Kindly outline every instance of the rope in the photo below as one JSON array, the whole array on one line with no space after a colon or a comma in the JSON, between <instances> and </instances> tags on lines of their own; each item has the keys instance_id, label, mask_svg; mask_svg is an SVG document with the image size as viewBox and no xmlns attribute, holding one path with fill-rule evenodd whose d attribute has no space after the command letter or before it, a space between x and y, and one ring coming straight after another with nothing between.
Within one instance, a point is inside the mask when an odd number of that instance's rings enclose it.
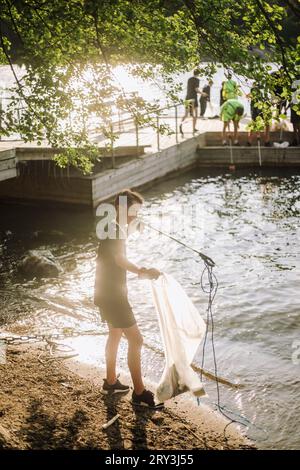
<instances>
[{"instance_id":1,"label":"rope","mask_svg":"<svg viewBox=\"0 0 300 470\"><path fill-rule=\"evenodd\" d=\"M201 257L205 264L211 267L214 267L215 265L214 261L211 258L197 250L181 241L169 234L160 230L141 220L139 220L140 223L165 236L169 238L188 249L196 253Z\"/></svg>"},{"instance_id":2,"label":"rope","mask_svg":"<svg viewBox=\"0 0 300 470\"><path fill-rule=\"evenodd\" d=\"M260 168L262 166L262 162L261 149L261 145L260 138L257 139L258 146L258 150L259 164Z\"/></svg>"}]
</instances>

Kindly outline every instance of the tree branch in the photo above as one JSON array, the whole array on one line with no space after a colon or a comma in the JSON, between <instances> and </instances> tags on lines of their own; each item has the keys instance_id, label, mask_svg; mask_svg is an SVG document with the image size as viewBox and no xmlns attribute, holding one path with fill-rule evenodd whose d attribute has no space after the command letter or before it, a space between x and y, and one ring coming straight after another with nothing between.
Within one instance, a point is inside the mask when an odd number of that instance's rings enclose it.
<instances>
[{"instance_id":1,"label":"tree branch","mask_svg":"<svg viewBox=\"0 0 300 470\"><path fill-rule=\"evenodd\" d=\"M294 5L292 1L288 0L284 0L287 5L294 14L294 15L300 19L300 10L298 6Z\"/></svg>"},{"instance_id":2,"label":"tree branch","mask_svg":"<svg viewBox=\"0 0 300 470\"><path fill-rule=\"evenodd\" d=\"M290 80L292 80L290 74L288 70L287 62L286 61L285 50L283 42L276 28L270 18L268 14L260 1L261 0L255 0L255 2L266 20L269 26L273 32L276 38L280 49L282 60L282 64L286 74Z\"/></svg>"}]
</instances>

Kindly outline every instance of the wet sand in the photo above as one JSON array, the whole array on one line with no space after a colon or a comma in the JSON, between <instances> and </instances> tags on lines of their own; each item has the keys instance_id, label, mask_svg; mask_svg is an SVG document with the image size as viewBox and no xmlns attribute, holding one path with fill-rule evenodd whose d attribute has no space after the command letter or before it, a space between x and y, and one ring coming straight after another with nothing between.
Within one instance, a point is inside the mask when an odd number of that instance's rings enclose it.
<instances>
[{"instance_id":1,"label":"wet sand","mask_svg":"<svg viewBox=\"0 0 300 470\"><path fill-rule=\"evenodd\" d=\"M41 344L34 348L16 346L8 348L6 364L0 364L0 449L105 449L176 449L180 450L203 449L249 449L254 447L231 425L226 428L227 421L204 405L197 407L181 396L167 402L164 411L153 411L133 407L130 402L131 393L117 397L108 397L101 394L103 371L97 367L83 364L73 359L64 360L51 356ZM101 426L117 414L120 415L117 421L104 431ZM122 380L129 379L123 375Z\"/></svg>"}]
</instances>

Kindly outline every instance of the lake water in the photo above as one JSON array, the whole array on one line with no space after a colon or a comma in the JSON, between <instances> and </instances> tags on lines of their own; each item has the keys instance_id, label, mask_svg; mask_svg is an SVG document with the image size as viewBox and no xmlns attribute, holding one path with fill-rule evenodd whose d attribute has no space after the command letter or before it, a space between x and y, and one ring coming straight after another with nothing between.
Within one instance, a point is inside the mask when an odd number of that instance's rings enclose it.
<instances>
[{"instance_id":1,"label":"lake water","mask_svg":"<svg viewBox=\"0 0 300 470\"><path fill-rule=\"evenodd\" d=\"M237 390L220 385L221 403L238 415L245 416L251 423L247 431L260 448L300 448L300 397L299 376L300 368L296 348L300 341L299 250L300 176L289 172L249 174L244 173L222 174L196 170L157 185L144 193L146 201L144 212L145 219L212 257L216 263L215 273L219 282L219 289L214 304L215 342L219 374L231 381L243 385ZM25 207L1 206L0 239L0 257L1 332L12 332L18 334L62 331L65 327L81 330L105 331L104 325L99 325L97 311L92 303L96 245L93 215L88 210L72 212ZM204 317L207 299L200 286L200 277L203 266L192 252L161 236L146 231L128 241L128 254L131 259L143 265L153 265L173 275L184 287ZM163 367L162 347L148 282L136 281L133 276L129 276L130 296L138 322L145 338L144 361L148 376L156 380ZM58 279L25 281L16 274L16 264L29 248L49 248L55 256L65 256L62 261L65 271ZM216 403L215 382L206 381L210 405ZM214 371L210 345L208 345L205 368ZM195 364L201 364L201 349L195 359Z\"/></svg>"}]
</instances>

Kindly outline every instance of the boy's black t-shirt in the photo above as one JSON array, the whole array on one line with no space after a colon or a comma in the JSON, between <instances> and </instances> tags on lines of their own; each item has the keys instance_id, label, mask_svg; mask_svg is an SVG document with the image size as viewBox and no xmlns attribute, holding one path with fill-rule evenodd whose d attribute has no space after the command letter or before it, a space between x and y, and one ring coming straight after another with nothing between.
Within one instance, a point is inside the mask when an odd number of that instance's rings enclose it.
<instances>
[{"instance_id":1,"label":"boy's black t-shirt","mask_svg":"<svg viewBox=\"0 0 300 470\"><path fill-rule=\"evenodd\" d=\"M101 305L102 302L111 300L114 301L123 300L127 298L127 271L116 263L115 256L120 255L126 257L126 240L120 236L120 230L118 226L116 226L116 239L108 238L99 241L96 264L95 290L94 301L96 305Z\"/></svg>"},{"instance_id":2,"label":"boy's black t-shirt","mask_svg":"<svg viewBox=\"0 0 300 470\"><path fill-rule=\"evenodd\" d=\"M187 86L187 93L186 98L187 100L192 99L197 100L197 93L196 89L199 88L200 82L200 80L196 77L191 77L188 79Z\"/></svg>"},{"instance_id":3,"label":"boy's black t-shirt","mask_svg":"<svg viewBox=\"0 0 300 470\"><path fill-rule=\"evenodd\" d=\"M205 93L206 93L207 96L201 96L201 99L205 101L210 101L210 94L211 88L209 84L208 84L204 86L202 91Z\"/></svg>"}]
</instances>

